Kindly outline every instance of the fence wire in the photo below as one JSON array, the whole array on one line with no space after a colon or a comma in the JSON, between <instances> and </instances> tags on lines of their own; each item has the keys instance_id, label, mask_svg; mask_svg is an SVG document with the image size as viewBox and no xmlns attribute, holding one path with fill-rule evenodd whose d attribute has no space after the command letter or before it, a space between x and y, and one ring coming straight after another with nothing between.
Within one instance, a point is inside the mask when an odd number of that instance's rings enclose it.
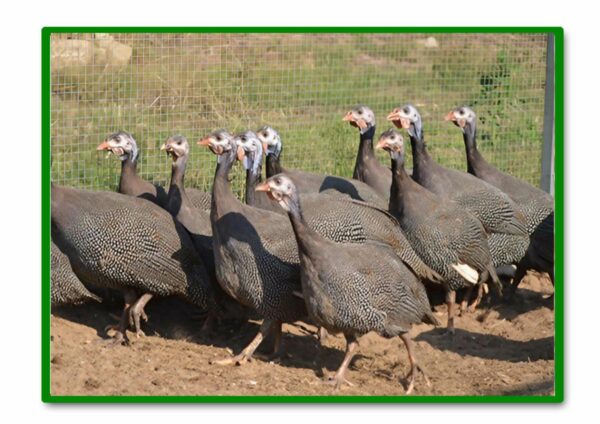
<instances>
[{"instance_id":1,"label":"fence wire","mask_svg":"<svg viewBox=\"0 0 600 424\"><path fill-rule=\"evenodd\" d=\"M212 153L195 145L195 141L217 127L236 132L268 124L280 131L283 143L282 163L287 167L351 177L358 144L358 132L340 119L353 106L360 103L370 106L376 114L379 133L391 126L384 118L392 108L409 101L417 106L423 117L426 140L433 157L446 166L466 170L464 147L459 130L442 119L453 106L469 104L479 116L478 137L480 149L496 167L538 186L540 180L547 34L186 34L150 33L144 34L53 34L51 41L51 122L52 180L59 184L96 189L116 190L121 166L114 157L108 159L94 149L107 135L121 129L133 134L141 150L138 171L144 179L166 185L170 176L170 162L158 148L170 134L184 134L192 143L185 184L209 190L216 162ZM386 165L390 161L383 153L379 157ZM240 188L238 171L236 187Z\"/></svg>"}]
</instances>

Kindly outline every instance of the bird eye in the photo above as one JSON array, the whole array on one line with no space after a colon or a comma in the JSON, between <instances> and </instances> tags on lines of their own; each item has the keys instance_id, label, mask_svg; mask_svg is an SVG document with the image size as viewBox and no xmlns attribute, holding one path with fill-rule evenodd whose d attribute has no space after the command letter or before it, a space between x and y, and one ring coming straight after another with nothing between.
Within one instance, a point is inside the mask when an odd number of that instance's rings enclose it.
<instances>
[{"instance_id":1,"label":"bird eye","mask_svg":"<svg viewBox=\"0 0 600 424\"><path fill-rule=\"evenodd\" d=\"M395 135L391 135L390 138L390 139L395 140L396 136Z\"/></svg>"},{"instance_id":2,"label":"bird eye","mask_svg":"<svg viewBox=\"0 0 600 424\"><path fill-rule=\"evenodd\" d=\"M119 136L116 136L115 139L116 142L119 143L121 141Z\"/></svg>"},{"instance_id":3,"label":"bird eye","mask_svg":"<svg viewBox=\"0 0 600 424\"><path fill-rule=\"evenodd\" d=\"M182 143L181 139L180 141L177 142L178 145L181 145Z\"/></svg>"},{"instance_id":4,"label":"bird eye","mask_svg":"<svg viewBox=\"0 0 600 424\"><path fill-rule=\"evenodd\" d=\"M275 181L275 183L279 185L280 183L281 185L281 180L280 178L276 178Z\"/></svg>"},{"instance_id":5,"label":"bird eye","mask_svg":"<svg viewBox=\"0 0 600 424\"><path fill-rule=\"evenodd\" d=\"M464 115L465 114L465 110L461 108L460 110L459 108L459 113L460 115Z\"/></svg>"},{"instance_id":6,"label":"bird eye","mask_svg":"<svg viewBox=\"0 0 600 424\"><path fill-rule=\"evenodd\" d=\"M409 114L410 113L410 109L407 107L406 106L403 110L403 111L405 114Z\"/></svg>"},{"instance_id":7,"label":"bird eye","mask_svg":"<svg viewBox=\"0 0 600 424\"><path fill-rule=\"evenodd\" d=\"M358 113L362 115L363 114L363 110L361 108L360 110L359 108Z\"/></svg>"},{"instance_id":8,"label":"bird eye","mask_svg":"<svg viewBox=\"0 0 600 424\"><path fill-rule=\"evenodd\" d=\"M262 133L263 137L267 138L268 137L268 133L266 131Z\"/></svg>"},{"instance_id":9,"label":"bird eye","mask_svg":"<svg viewBox=\"0 0 600 424\"><path fill-rule=\"evenodd\" d=\"M219 140L219 142L222 141L222 138L219 134L216 138L218 142Z\"/></svg>"}]
</instances>

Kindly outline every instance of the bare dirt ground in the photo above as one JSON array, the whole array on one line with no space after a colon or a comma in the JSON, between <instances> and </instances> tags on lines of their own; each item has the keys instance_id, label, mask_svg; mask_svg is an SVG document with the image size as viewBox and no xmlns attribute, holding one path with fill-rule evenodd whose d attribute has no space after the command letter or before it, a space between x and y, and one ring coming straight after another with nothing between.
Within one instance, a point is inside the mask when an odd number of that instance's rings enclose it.
<instances>
[{"instance_id":1,"label":"bare dirt ground","mask_svg":"<svg viewBox=\"0 0 600 424\"><path fill-rule=\"evenodd\" d=\"M143 327L148 337L137 339L131 334L131 346L115 346L107 342L104 326L115 323L120 312L118 305L91 304L54 310L51 322L51 393L58 395L404 395L403 378L409 370L405 348L399 338L388 340L371 333L361 338L359 350L346 376L354 385L337 390L323 383L322 364L327 375L334 372L342 360L345 346L343 336L330 336L322 348L315 336L315 327L301 323L284 325L285 356L273 362L256 360L242 366L211 365L208 361L239 352L259 330L256 321L240 325L220 325L209 337L198 334L201 324L192 307L172 299L156 299L148 304L149 322ZM548 395L554 393L554 307L548 296L554 291L548 280L530 275L522 283L513 302L509 304L492 301L479 307L477 311L457 318L455 336L443 334L442 329L424 325L415 326L411 332L415 341L418 358L431 380L430 388L419 376L413 395ZM445 325L445 306L435 306L437 315Z\"/></svg>"}]
</instances>

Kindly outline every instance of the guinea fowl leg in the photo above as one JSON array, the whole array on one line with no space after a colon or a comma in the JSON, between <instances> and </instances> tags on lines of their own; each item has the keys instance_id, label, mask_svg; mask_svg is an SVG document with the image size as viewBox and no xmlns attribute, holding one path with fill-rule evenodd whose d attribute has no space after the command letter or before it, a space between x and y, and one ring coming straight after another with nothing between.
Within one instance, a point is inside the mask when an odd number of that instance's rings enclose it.
<instances>
[{"instance_id":1,"label":"guinea fowl leg","mask_svg":"<svg viewBox=\"0 0 600 424\"><path fill-rule=\"evenodd\" d=\"M255 353L254 356L255 357L265 361L270 361L281 356L283 351L282 350L282 323L278 321L273 321L272 327L270 331L274 336L274 341L273 350L270 354L265 354Z\"/></svg>"},{"instance_id":2,"label":"guinea fowl leg","mask_svg":"<svg viewBox=\"0 0 600 424\"><path fill-rule=\"evenodd\" d=\"M475 286L471 286L467 288L465 293L463 299L461 300L460 309L461 314L468 310L468 305L472 295L473 287Z\"/></svg>"},{"instance_id":3,"label":"guinea fowl leg","mask_svg":"<svg viewBox=\"0 0 600 424\"><path fill-rule=\"evenodd\" d=\"M328 337L328 333L325 327L321 326L318 330L318 339L322 346L325 341L326 341Z\"/></svg>"},{"instance_id":4,"label":"guinea fowl leg","mask_svg":"<svg viewBox=\"0 0 600 424\"><path fill-rule=\"evenodd\" d=\"M345 374L350 363L352 359L355 354L358 347L358 341L354 335L345 335L347 345L346 346L346 351L344 359L342 363L334 376L329 378L325 383L333 384L336 389L339 389L340 386L345 383L351 386L354 385L345 378Z\"/></svg>"},{"instance_id":5,"label":"guinea fowl leg","mask_svg":"<svg viewBox=\"0 0 600 424\"><path fill-rule=\"evenodd\" d=\"M251 360L254 353L264 338L266 338L274 328L274 320L265 319L261 325L258 333L252 341L237 355L233 357L227 358L221 360L211 361L211 364L224 365L234 364L237 365L242 365Z\"/></svg>"},{"instance_id":6,"label":"guinea fowl leg","mask_svg":"<svg viewBox=\"0 0 600 424\"><path fill-rule=\"evenodd\" d=\"M124 306L120 321L118 325L110 325L105 328L105 332L111 329L115 329L116 333L112 341L116 343L130 344L126 332L129 323L130 313L130 309L132 305L133 305L137 298L135 291L131 289L126 289L123 294L124 296Z\"/></svg>"},{"instance_id":7,"label":"guinea fowl leg","mask_svg":"<svg viewBox=\"0 0 600 424\"><path fill-rule=\"evenodd\" d=\"M483 283L478 285L478 289L476 298L475 299L469 306L467 310L469 312L475 312L475 311L477 307L480 303L487 288L487 283Z\"/></svg>"},{"instance_id":8,"label":"guinea fowl leg","mask_svg":"<svg viewBox=\"0 0 600 424\"><path fill-rule=\"evenodd\" d=\"M414 388L416 373L420 371L424 377L426 382L429 387L431 384L425 373L423 369L417 362L416 358L414 354L414 345L412 340L407 333L400 334L400 336L406 347L411 367L411 369L406 377L409 383L406 393L407 395L411 394Z\"/></svg>"},{"instance_id":9,"label":"guinea fowl leg","mask_svg":"<svg viewBox=\"0 0 600 424\"><path fill-rule=\"evenodd\" d=\"M140 297L130 309L130 317L133 321L136 334L136 337L145 336L144 332L141 330L140 321L140 317L145 321L147 321L147 316L144 311L146 304L150 301L154 294L146 293Z\"/></svg>"},{"instance_id":10,"label":"guinea fowl leg","mask_svg":"<svg viewBox=\"0 0 600 424\"><path fill-rule=\"evenodd\" d=\"M454 313L456 294L454 290L449 289L446 294L446 301L448 312L447 332L451 334L455 334L454 323Z\"/></svg>"}]
</instances>

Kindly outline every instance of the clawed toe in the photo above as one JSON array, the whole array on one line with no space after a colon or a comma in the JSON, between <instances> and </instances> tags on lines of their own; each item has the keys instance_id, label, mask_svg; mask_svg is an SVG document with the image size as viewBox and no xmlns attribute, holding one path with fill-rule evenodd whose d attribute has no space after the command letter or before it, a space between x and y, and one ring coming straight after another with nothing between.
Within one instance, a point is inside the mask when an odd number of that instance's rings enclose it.
<instances>
[{"instance_id":1,"label":"clawed toe","mask_svg":"<svg viewBox=\"0 0 600 424\"><path fill-rule=\"evenodd\" d=\"M420 372L423 376L428 387L431 387L431 383L427 376L425 372L420 365L414 365L411 369L405 378L403 379L405 382L408 381L408 385L406 388L406 395L410 395L414 389L415 381L417 372Z\"/></svg>"},{"instance_id":2,"label":"clawed toe","mask_svg":"<svg viewBox=\"0 0 600 424\"><path fill-rule=\"evenodd\" d=\"M233 365L240 366L252 361L252 357L243 354L235 356L218 360L213 360L209 361L209 364L214 365Z\"/></svg>"},{"instance_id":3,"label":"clawed toe","mask_svg":"<svg viewBox=\"0 0 600 424\"><path fill-rule=\"evenodd\" d=\"M349 386L353 387L355 385L344 377L331 376L324 380L323 379L323 383L329 385L333 386L335 390L339 390L340 389L342 385L346 384Z\"/></svg>"}]
</instances>

